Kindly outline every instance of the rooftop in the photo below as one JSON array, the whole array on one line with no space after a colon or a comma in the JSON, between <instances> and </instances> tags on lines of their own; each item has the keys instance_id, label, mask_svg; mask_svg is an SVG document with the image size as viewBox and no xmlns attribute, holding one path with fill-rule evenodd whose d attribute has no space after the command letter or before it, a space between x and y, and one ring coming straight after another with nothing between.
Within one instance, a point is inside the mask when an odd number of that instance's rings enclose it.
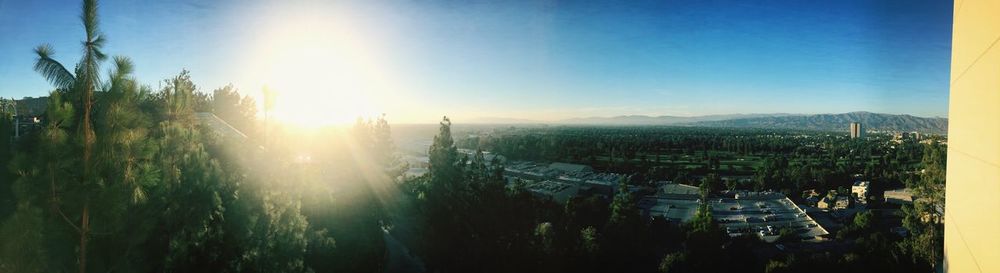
<instances>
[{"instance_id":1,"label":"rooftop","mask_svg":"<svg viewBox=\"0 0 1000 273\"><path fill-rule=\"evenodd\" d=\"M212 113L206 112L197 112L196 116L203 124L211 129L216 132L227 138L234 138L240 140L245 140L249 138L243 133L218 117Z\"/></svg>"},{"instance_id":2,"label":"rooftop","mask_svg":"<svg viewBox=\"0 0 1000 273\"><path fill-rule=\"evenodd\" d=\"M566 163L558 162L554 162L549 165L549 168L565 172L571 172L569 173L577 172L581 172L590 171L591 169L589 166L577 164Z\"/></svg>"},{"instance_id":3,"label":"rooftop","mask_svg":"<svg viewBox=\"0 0 1000 273\"><path fill-rule=\"evenodd\" d=\"M663 183L658 188L658 192L664 194L669 194L692 195L699 195L699 188L694 186L682 184L670 183Z\"/></svg>"}]
</instances>

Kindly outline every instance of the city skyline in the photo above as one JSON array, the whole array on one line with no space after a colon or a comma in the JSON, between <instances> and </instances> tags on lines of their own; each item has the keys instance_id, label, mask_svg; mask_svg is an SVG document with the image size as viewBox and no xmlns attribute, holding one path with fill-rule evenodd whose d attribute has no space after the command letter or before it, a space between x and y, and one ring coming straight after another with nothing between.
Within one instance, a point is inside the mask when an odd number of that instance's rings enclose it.
<instances>
[{"instance_id":1,"label":"city skyline","mask_svg":"<svg viewBox=\"0 0 1000 273\"><path fill-rule=\"evenodd\" d=\"M581 117L633 115L696 116L718 114L781 113L809 114L863 111L947 118L952 4L931 1L905 2L770 3L763 5L671 2L630 5L549 2L460 4L447 2L347 3L324 4L302 1L281 4L261 2L176 3L109 1L102 3L103 30L110 42L105 53L131 57L136 63L136 78L156 90L158 82L188 68L203 93L230 84L259 99L264 85L269 85L300 106L324 107L324 101L342 100L344 93L364 94L338 104L350 108L330 113L339 116L387 114L395 123L430 123L446 114L459 120L496 117L547 121ZM9 38L0 42L4 58L0 65L0 97L44 96L52 87L32 70L32 47L49 42L56 51L55 59L71 64L79 58L78 46L82 33L77 19L78 4L0 2L0 33ZM305 64L312 73L281 74Z\"/></svg>"}]
</instances>

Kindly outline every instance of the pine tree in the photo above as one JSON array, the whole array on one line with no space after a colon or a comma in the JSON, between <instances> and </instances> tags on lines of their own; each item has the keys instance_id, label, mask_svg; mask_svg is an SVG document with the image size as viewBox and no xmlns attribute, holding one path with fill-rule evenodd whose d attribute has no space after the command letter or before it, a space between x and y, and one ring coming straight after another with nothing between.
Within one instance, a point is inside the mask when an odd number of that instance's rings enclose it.
<instances>
[{"instance_id":1,"label":"pine tree","mask_svg":"<svg viewBox=\"0 0 1000 273\"><path fill-rule=\"evenodd\" d=\"M73 235L78 235L75 223L61 211L61 203L62 183L56 184L77 172L79 168L71 168L79 162L79 157L71 157L68 129L74 116L72 104L64 102L60 92L53 92L49 97L46 113L46 123L38 135L37 144L32 154L19 154L11 166L18 176L12 187L17 204L14 214L4 222L0 231L4 237L17 239L0 241L0 267L13 272L31 272L72 271L75 254L72 248L66 246L73 244Z\"/></svg>"},{"instance_id":2,"label":"pine tree","mask_svg":"<svg viewBox=\"0 0 1000 273\"><path fill-rule=\"evenodd\" d=\"M440 124L439 134L434 137L433 143L429 149L429 179L421 194L425 223L422 228L426 235L424 248L428 267L432 270L437 269L444 271L459 271L470 268L469 253L456 252L455 249L467 249L471 234L469 220L468 209L471 205L468 183L464 180L463 173L464 161L459 156L451 135L451 121L445 116Z\"/></svg>"},{"instance_id":3,"label":"pine tree","mask_svg":"<svg viewBox=\"0 0 1000 273\"><path fill-rule=\"evenodd\" d=\"M628 188L627 178L621 177L618 182L617 191L610 206L611 214L608 223L609 226L617 226L630 225L636 223L638 220L638 209Z\"/></svg>"},{"instance_id":4,"label":"pine tree","mask_svg":"<svg viewBox=\"0 0 1000 273\"><path fill-rule=\"evenodd\" d=\"M15 142L14 135L14 127L15 125L13 112L8 112L8 108L4 107L4 103L13 102L13 100L5 101L0 97L0 219L5 219L12 212L16 205L11 187L12 183L15 179L15 174L11 173L7 167L10 162L13 158Z\"/></svg>"},{"instance_id":5,"label":"pine tree","mask_svg":"<svg viewBox=\"0 0 1000 273\"><path fill-rule=\"evenodd\" d=\"M151 152L144 136L142 116L134 106L139 86L131 79L132 63L125 57L116 57L114 69L106 82L101 80L99 73L100 63L107 57L100 51L105 39L97 28L97 1L84 1L82 18L86 32L83 57L73 75L52 57L53 51L47 44L37 47L35 69L58 88L50 98L46 127L39 139L42 153L47 160L39 162L36 169L29 164L21 165L23 181L27 181L48 176L48 207L76 236L76 263L79 273L88 270L88 249L95 236L106 236L124 224L117 219L130 202L118 202L126 198L138 203L143 197L142 187ZM106 266L100 260L98 267ZM31 173L31 169L43 171ZM59 249L70 248L62 245Z\"/></svg>"},{"instance_id":6,"label":"pine tree","mask_svg":"<svg viewBox=\"0 0 1000 273\"><path fill-rule=\"evenodd\" d=\"M212 93L212 110L219 118L224 120L237 129L250 136L256 136L258 132L256 119L257 109L255 100L249 96L241 96L239 92L232 84L216 89Z\"/></svg>"},{"instance_id":7,"label":"pine tree","mask_svg":"<svg viewBox=\"0 0 1000 273\"><path fill-rule=\"evenodd\" d=\"M439 188L444 191L452 190L460 190L462 172L458 153L451 135L451 121L445 116L440 124L439 134L434 137L433 143L429 150L429 169L431 180L432 191L436 190Z\"/></svg>"},{"instance_id":8,"label":"pine tree","mask_svg":"<svg viewBox=\"0 0 1000 273\"><path fill-rule=\"evenodd\" d=\"M100 86L100 63L107 58L101 50L106 40L98 28L97 0L83 0L83 6L82 19L86 37L83 42L84 48L83 57L76 67L75 75L70 73L64 66L51 58L53 51L49 45L41 45L34 50L38 56L34 68L58 88L64 90L74 99L79 109L77 118L78 122L73 126L76 130L74 138L79 143L81 151L79 168L81 172L76 181L78 189L74 192L79 193L80 211L79 220L71 225L78 233L79 241L77 255L78 272L86 272L88 241L91 235L91 193L101 186L93 172L93 151L96 138L92 117L94 105L94 97Z\"/></svg>"},{"instance_id":9,"label":"pine tree","mask_svg":"<svg viewBox=\"0 0 1000 273\"><path fill-rule=\"evenodd\" d=\"M920 179L907 186L913 190L913 204L903 207L904 214L903 225L912 234L903 241L915 260L921 260L933 267L943 258L943 237L944 229L943 224L945 207L945 175L947 163L947 147L936 142L925 146L921 164L923 168Z\"/></svg>"},{"instance_id":10,"label":"pine tree","mask_svg":"<svg viewBox=\"0 0 1000 273\"><path fill-rule=\"evenodd\" d=\"M611 213L604 231L605 237L602 242L605 250L604 254L608 260L607 266L614 269L631 272L639 270L640 266L633 262L638 257L647 254L647 248L651 245L643 239L648 235L645 223L640 217L640 213L634 198L629 190L626 177L621 177L618 184L617 191L610 205Z\"/></svg>"},{"instance_id":11,"label":"pine tree","mask_svg":"<svg viewBox=\"0 0 1000 273\"><path fill-rule=\"evenodd\" d=\"M395 183L401 182L399 180L408 167L402 163L399 157L396 153L396 146L392 138L392 131L384 114L377 119L373 125L373 149L372 153L378 165L380 165L388 178Z\"/></svg>"}]
</instances>

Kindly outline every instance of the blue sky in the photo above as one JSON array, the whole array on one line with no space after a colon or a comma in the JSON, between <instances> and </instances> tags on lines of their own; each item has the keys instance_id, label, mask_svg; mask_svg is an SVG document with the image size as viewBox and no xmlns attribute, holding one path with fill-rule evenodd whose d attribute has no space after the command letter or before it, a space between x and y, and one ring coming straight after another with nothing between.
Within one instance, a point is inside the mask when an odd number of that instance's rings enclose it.
<instances>
[{"instance_id":1,"label":"blue sky","mask_svg":"<svg viewBox=\"0 0 1000 273\"><path fill-rule=\"evenodd\" d=\"M100 2L101 28L108 38L106 53L131 57L136 62L138 80L156 89L158 82L186 68L204 92L230 83L256 97L264 83L260 67L273 65L260 56L295 50L296 41L313 42L316 36L338 46L319 67L334 67L340 77L317 79L307 84L336 86L337 92L370 94L369 107L400 122L432 122L445 114L468 120L480 117L504 117L549 120L580 116L649 115L693 115L743 113L833 113L860 111L913 114L920 116L947 116L952 5L950 1L541 1L368 1L329 3L302 1L166 1L124 0ZM32 70L32 47L49 42L56 50L56 58L69 65L78 61L82 37L78 1L0 1L0 97L41 96L52 88ZM276 41L294 36L293 43L275 52ZM308 95L308 91L288 91L290 97ZM371 91L373 81L380 82L380 91ZM342 84L338 81L359 81L355 84Z\"/></svg>"}]
</instances>

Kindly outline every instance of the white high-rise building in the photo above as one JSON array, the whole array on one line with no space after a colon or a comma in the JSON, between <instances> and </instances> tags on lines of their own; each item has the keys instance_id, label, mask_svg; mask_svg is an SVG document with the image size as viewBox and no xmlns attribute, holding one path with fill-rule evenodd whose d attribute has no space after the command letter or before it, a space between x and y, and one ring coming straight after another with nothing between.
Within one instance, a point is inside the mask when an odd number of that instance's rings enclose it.
<instances>
[{"instance_id":1,"label":"white high-rise building","mask_svg":"<svg viewBox=\"0 0 1000 273\"><path fill-rule=\"evenodd\" d=\"M850 125L850 137L853 138L864 138L865 136L865 132L862 124L858 122L852 122Z\"/></svg>"}]
</instances>

